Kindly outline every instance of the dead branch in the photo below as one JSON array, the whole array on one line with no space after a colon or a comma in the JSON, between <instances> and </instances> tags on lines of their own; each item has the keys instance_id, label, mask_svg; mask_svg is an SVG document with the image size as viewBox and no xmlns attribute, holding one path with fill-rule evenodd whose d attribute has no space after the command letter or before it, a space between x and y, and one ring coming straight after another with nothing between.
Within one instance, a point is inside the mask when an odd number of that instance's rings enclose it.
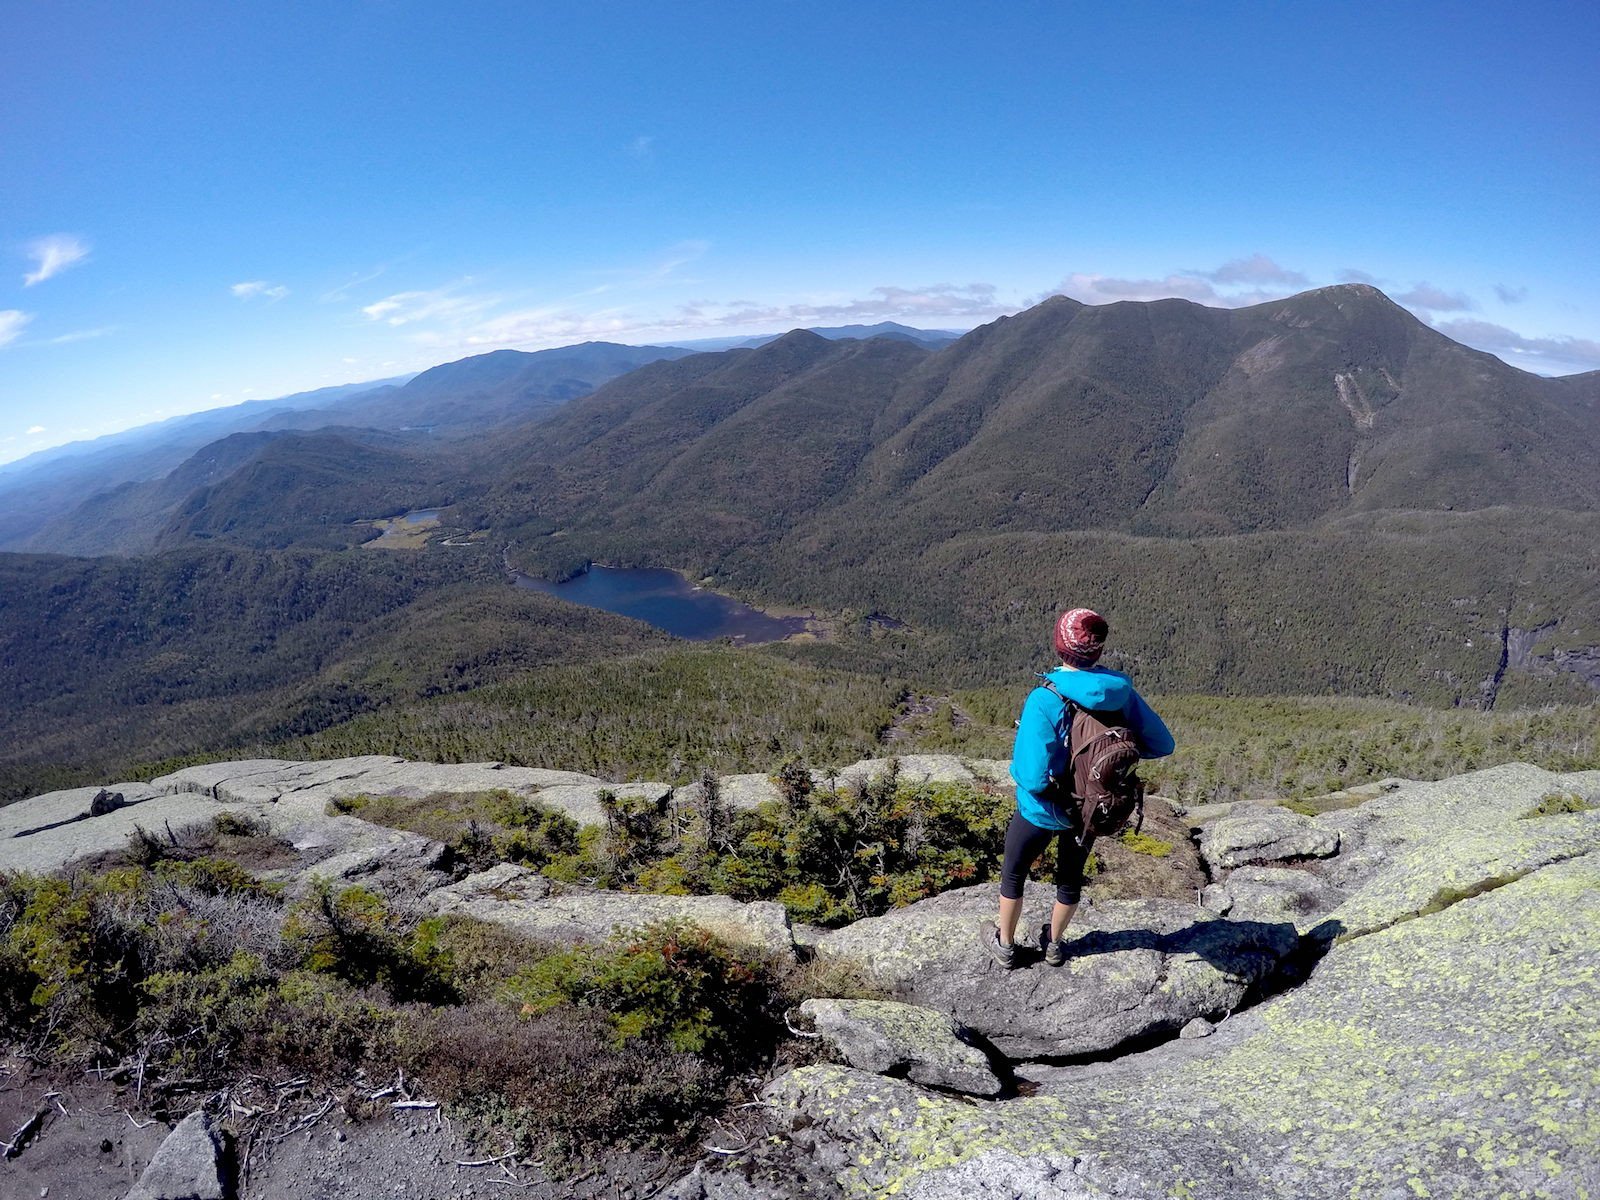
<instances>
[{"instance_id":1,"label":"dead branch","mask_svg":"<svg viewBox=\"0 0 1600 1200\"><path fill-rule=\"evenodd\" d=\"M503 1154L490 1158L478 1160L456 1160L454 1165L462 1167L481 1167L496 1164L515 1157L515 1151L509 1151Z\"/></svg>"},{"instance_id":2,"label":"dead branch","mask_svg":"<svg viewBox=\"0 0 1600 1200\"><path fill-rule=\"evenodd\" d=\"M8 1160L17 1157L30 1139L38 1132L49 1110L47 1106L39 1110L14 1133L10 1141L3 1144L3 1150L0 1150L0 1158Z\"/></svg>"}]
</instances>

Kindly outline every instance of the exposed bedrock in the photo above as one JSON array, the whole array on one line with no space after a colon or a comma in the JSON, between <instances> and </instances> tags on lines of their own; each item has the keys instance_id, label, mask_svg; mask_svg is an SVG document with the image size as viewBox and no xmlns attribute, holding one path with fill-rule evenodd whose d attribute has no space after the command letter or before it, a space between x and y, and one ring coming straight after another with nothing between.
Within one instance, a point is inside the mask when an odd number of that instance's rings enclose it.
<instances>
[{"instance_id":1,"label":"exposed bedrock","mask_svg":"<svg viewBox=\"0 0 1600 1200\"><path fill-rule=\"evenodd\" d=\"M980 942L981 923L994 917L999 899L996 884L954 890L877 918L860 921L823 938L815 948L821 958L851 961L865 968L899 999L948 1013L1013 1059L1101 1054L1126 1043L1175 1033L1194 1016L1219 1017L1233 1010L1298 947L1293 924L1228 921L1193 905L1168 900L1106 901L1083 907L1068 934L1068 961L1058 969L1046 966L1037 950L1022 952L1019 970L1005 971L989 959ZM1024 942L1048 920L1053 897L1050 887L1030 887L1017 940Z\"/></svg>"}]
</instances>

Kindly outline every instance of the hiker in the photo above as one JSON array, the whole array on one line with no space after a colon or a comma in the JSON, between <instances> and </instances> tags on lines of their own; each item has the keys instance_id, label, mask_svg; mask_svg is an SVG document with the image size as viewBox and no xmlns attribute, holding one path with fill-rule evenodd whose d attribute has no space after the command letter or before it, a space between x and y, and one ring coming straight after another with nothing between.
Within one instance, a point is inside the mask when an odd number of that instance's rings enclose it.
<instances>
[{"instance_id":1,"label":"hiker","mask_svg":"<svg viewBox=\"0 0 1600 1200\"><path fill-rule=\"evenodd\" d=\"M1039 935L1047 965L1058 966L1066 959L1064 936L1079 903L1091 837L1081 837L1082 815L1063 789L1050 795L1052 781L1072 782L1067 746L1072 716L1066 701L1127 726L1142 759L1171 755L1176 745L1166 725L1139 695L1125 675L1097 665L1110 627L1103 617L1088 608L1075 608L1063 613L1054 624L1053 646L1062 666L1040 676L1043 682L1026 697L1018 724L1010 769L1016 788L1017 809L1006 832L998 920L984 925L984 943L989 956L1007 970L1015 965L1015 938L1027 872L1052 837L1056 838L1056 898L1050 921Z\"/></svg>"}]
</instances>

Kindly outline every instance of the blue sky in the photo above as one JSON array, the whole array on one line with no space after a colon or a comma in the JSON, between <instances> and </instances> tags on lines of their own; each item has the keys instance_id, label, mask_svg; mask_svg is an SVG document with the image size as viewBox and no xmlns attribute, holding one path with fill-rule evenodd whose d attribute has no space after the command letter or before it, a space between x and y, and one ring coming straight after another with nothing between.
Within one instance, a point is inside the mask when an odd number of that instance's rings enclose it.
<instances>
[{"instance_id":1,"label":"blue sky","mask_svg":"<svg viewBox=\"0 0 1600 1200\"><path fill-rule=\"evenodd\" d=\"M504 346L535 349L595 338L638 343L890 318L932 328L967 328L1060 291L1090 302L1177 295L1212 304L1239 304L1349 279L1371 280L1454 337L1546 374L1600 368L1600 8L1592 4L976 3L485 3L443 6L395 0L260 4L9 2L0 15L0 459L188 411L411 370Z\"/></svg>"}]
</instances>

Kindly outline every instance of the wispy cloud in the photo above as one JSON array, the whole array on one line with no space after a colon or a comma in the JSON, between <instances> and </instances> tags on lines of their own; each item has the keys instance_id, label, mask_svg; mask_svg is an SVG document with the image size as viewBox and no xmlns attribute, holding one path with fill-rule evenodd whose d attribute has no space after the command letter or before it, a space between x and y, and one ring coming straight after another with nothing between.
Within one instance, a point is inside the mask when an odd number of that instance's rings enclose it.
<instances>
[{"instance_id":1,"label":"wispy cloud","mask_svg":"<svg viewBox=\"0 0 1600 1200\"><path fill-rule=\"evenodd\" d=\"M641 135L634 138L626 145L625 150L628 155L636 160L644 162L653 161L655 154L655 137L647 135Z\"/></svg>"},{"instance_id":2,"label":"wispy cloud","mask_svg":"<svg viewBox=\"0 0 1600 1200\"><path fill-rule=\"evenodd\" d=\"M107 326L97 328L75 331L49 338L47 344L54 345L63 345L101 338L117 332L118 326Z\"/></svg>"},{"instance_id":3,"label":"wispy cloud","mask_svg":"<svg viewBox=\"0 0 1600 1200\"><path fill-rule=\"evenodd\" d=\"M54 234L34 240L25 249L26 254L35 264L35 268L23 276L24 286L30 287L49 279L72 266L86 260L89 255L89 245L79 237L68 234Z\"/></svg>"},{"instance_id":4,"label":"wispy cloud","mask_svg":"<svg viewBox=\"0 0 1600 1200\"><path fill-rule=\"evenodd\" d=\"M47 432L47 428L40 425L33 425L26 430L26 435L31 436L41 434Z\"/></svg>"},{"instance_id":5,"label":"wispy cloud","mask_svg":"<svg viewBox=\"0 0 1600 1200\"><path fill-rule=\"evenodd\" d=\"M13 342L20 336L23 329L33 318L32 314L26 313L19 310L0 310L0 347L6 346Z\"/></svg>"},{"instance_id":6,"label":"wispy cloud","mask_svg":"<svg viewBox=\"0 0 1600 1200\"><path fill-rule=\"evenodd\" d=\"M1600 369L1600 341L1567 336L1527 337L1501 325L1470 318L1458 318L1435 324L1436 329L1457 341L1495 354L1518 366L1548 374L1560 374Z\"/></svg>"},{"instance_id":7,"label":"wispy cloud","mask_svg":"<svg viewBox=\"0 0 1600 1200\"><path fill-rule=\"evenodd\" d=\"M1507 305L1515 305L1524 301L1528 295L1528 287L1514 287L1496 283L1493 289L1501 302Z\"/></svg>"},{"instance_id":8,"label":"wispy cloud","mask_svg":"<svg viewBox=\"0 0 1600 1200\"><path fill-rule=\"evenodd\" d=\"M380 278L386 271L388 265L381 265L371 271L352 278L332 289L320 295L318 299L319 303L329 303L341 301L348 298L349 291Z\"/></svg>"},{"instance_id":9,"label":"wispy cloud","mask_svg":"<svg viewBox=\"0 0 1600 1200\"><path fill-rule=\"evenodd\" d=\"M362 308L361 312L371 320L397 327L425 322L459 323L486 313L502 303L502 297L486 294L472 294L465 291L473 282L470 278L436 289L397 292Z\"/></svg>"},{"instance_id":10,"label":"wispy cloud","mask_svg":"<svg viewBox=\"0 0 1600 1200\"><path fill-rule=\"evenodd\" d=\"M234 283L229 289L232 295L239 299L247 301L258 298L274 301L280 300L290 294L290 290L285 286L260 280Z\"/></svg>"},{"instance_id":11,"label":"wispy cloud","mask_svg":"<svg viewBox=\"0 0 1600 1200\"><path fill-rule=\"evenodd\" d=\"M607 280L579 293L577 298L599 295L626 289L643 289L661 285L670 281L679 284L694 281L682 279L680 269L703 257L710 250L710 243L701 239L689 239L675 244L664 251L659 258L642 266L630 266L589 273Z\"/></svg>"},{"instance_id":12,"label":"wispy cloud","mask_svg":"<svg viewBox=\"0 0 1600 1200\"><path fill-rule=\"evenodd\" d=\"M1470 311L1476 308L1475 302L1463 293L1451 293L1425 282L1418 282L1408 292L1393 294L1392 299L1408 308L1442 312Z\"/></svg>"},{"instance_id":13,"label":"wispy cloud","mask_svg":"<svg viewBox=\"0 0 1600 1200\"><path fill-rule=\"evenodd\" d=\"M642 339L660 341L723 330L779 331L802 326L876 323L881 321L946 322L969 325L1014 311L1017 306L1000 304L994 285L976 283L963 285L941 284L917 288L884 286L872 289L867 296L771 304L740 300L728 301L703 300L684 305L667 314L640 314L619 307L591 313L550 306L502 314L462 332L460 346L479 350L491 346L549 346L582 339Z\"/></svg>"},{"instance_id":14,"label":"wispy cloud","mask_svg":"<svg viewBox=\"0 0 1600 1200\"><path fill-rule=\"evenodd\" d=\"M1348 268L1338 273L1338 281L1346 283L1359 283L1374 286L1381 286L1382 280L1365 271L1352 268Z\"/></svg>"}]
</instances>

